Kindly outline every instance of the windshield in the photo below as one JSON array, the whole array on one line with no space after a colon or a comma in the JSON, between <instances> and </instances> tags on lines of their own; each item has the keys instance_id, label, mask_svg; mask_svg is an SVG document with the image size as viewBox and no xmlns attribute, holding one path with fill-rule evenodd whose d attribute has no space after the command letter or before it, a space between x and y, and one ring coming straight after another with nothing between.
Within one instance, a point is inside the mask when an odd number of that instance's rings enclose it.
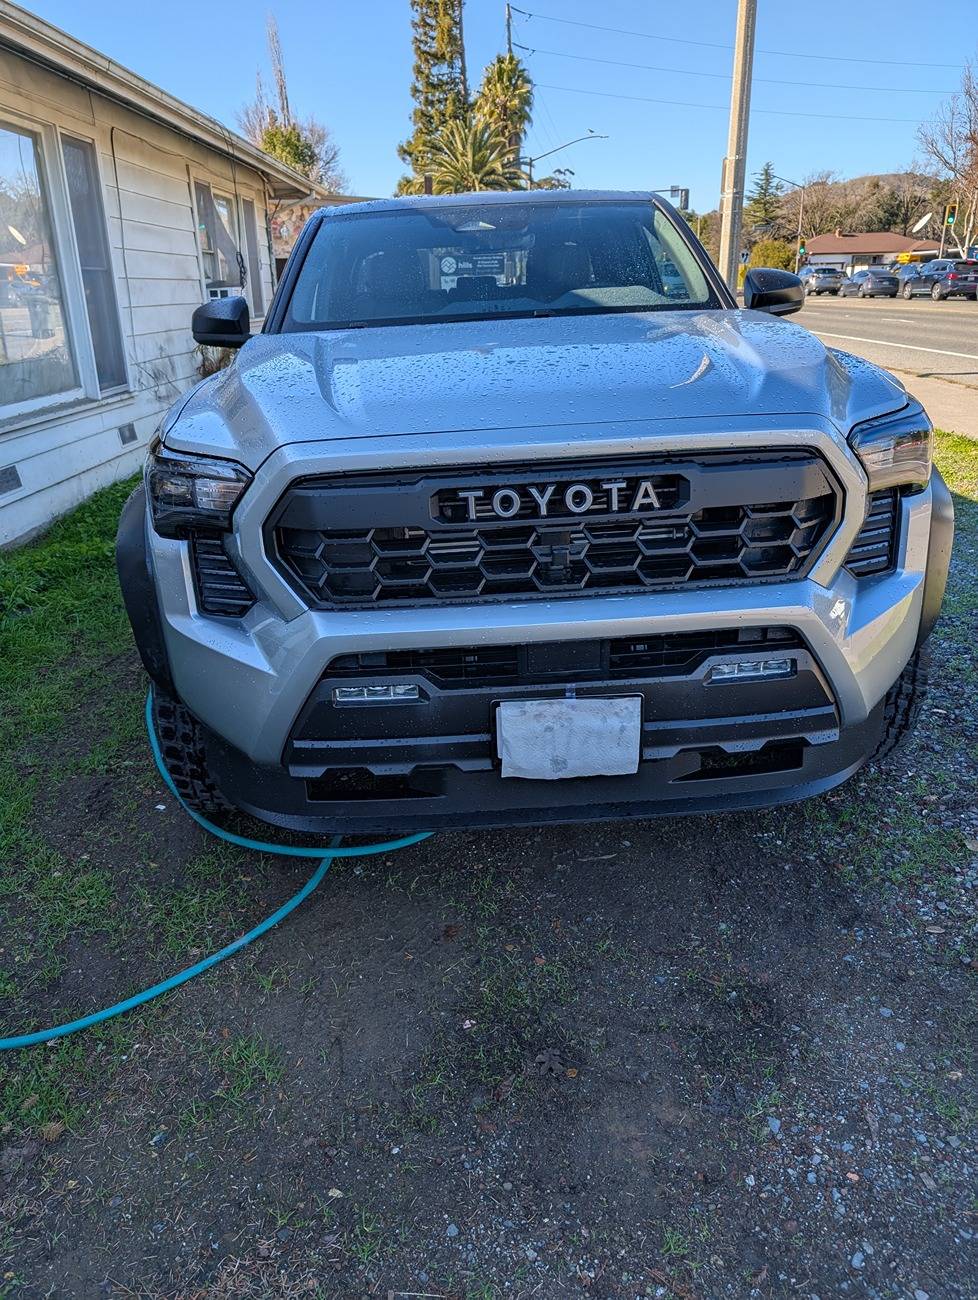
<instances>
[{"instance_id":1,"label":"windshield","mask_svg":"<svg viewBox=\"0 0 978 1300\"><path fill-rule=\"evenodd\" d=\"M712 307L723 306L678 230L664 214L647 201L593 202L569 200L543 203L494 203L410 208L325 217L302 265L285 314L283 330L337 329L386 324L405 325L447 320Z\"/></svg>"}]
</instances>

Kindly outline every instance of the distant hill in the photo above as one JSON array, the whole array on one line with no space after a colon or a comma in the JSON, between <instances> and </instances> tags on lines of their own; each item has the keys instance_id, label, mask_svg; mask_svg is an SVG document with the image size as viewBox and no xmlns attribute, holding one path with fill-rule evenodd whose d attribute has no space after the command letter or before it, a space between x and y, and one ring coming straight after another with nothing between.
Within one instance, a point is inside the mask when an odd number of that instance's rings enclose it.
<instances>
[{"instance_id":1,"label":"distant hill","mask_svg":"<svg viewBox=\"0 0 978 1300\"><path fill-rule=\"evenodd\" d=\"M850 178L840 178L829 172L809 174L805 184L802 232L808 238L841 230L849 233L887 231L910 236L914 225L929 212L933 214L926 227L917 233L918 238L939 238L944 204L949 196L942 182L920 173L907 171L866 174ZM777 238L794 243L797 235L800 191L787 189L781 194L779 216L769 228L751 227L745 220L744 245L749 248L760 239ZM690 223L714 258L718 256L720 227L719 212L715 209L703 214L688 213Z\"/></svg>"}]
</instances>

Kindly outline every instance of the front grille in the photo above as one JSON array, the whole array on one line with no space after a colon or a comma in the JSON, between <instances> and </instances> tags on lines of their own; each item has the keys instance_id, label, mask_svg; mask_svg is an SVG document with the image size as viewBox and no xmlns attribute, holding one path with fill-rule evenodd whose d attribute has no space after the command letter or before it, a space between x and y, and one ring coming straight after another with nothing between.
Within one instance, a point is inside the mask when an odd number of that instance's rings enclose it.
<instances>
[{"instance_id":1,"label":"front grille","mask_svg":"<svg viewBox=\"0 0 978 1300\"><path fill-rule=\"evenodd\" d=\"M856 577L868 576L888 571L894 566L898 528L899 494L894 487L870 494L865 521L848 554L845 567Z\"/></svg>"},{"instance_id":2,"label":"front grille","mask_svg":"<svg viewBox=\"0 0 978 1300\"><path fill-rule=\"evenodd\" d=\"M624 461L582 466L501 467L488 472L385 474L307 481L291 487L266 526L269 549L281 572L312 606L327 609L565 596L586 592L621 593L677 587L695 583L732 584L797 578L807 572L838 517L839 495L823 463L810 453L705 456L696 460Z\"/></svg>"},{"instance_id":3,"label":"front grille","mask_svg":"<svg viewBox=\"0 0 978 1300\"><path fill-rule=\"evenodd\" d=\"M343 655L332 660L323 676L331 682L340 678L358 679L410 675L424 677L443 689L543 683L553 679L564 683L621 678L676 677L693 675L711 655L807 649L798 632L784 626L666 634L608 640L514 645L400 650Z\"/></svg>"},{"instance_id":4,"label":"front grille","mask_svg":"<svg viewBox=\"0 0 978 1300\"><path fill-rule=\"evenodd\" d=\"M195 533L190 542L198 606L205 613L230 617L241 617L254 605L255 599L247 585L235 568L224 547L223 536Z\"/></svg>"}]
</instances>

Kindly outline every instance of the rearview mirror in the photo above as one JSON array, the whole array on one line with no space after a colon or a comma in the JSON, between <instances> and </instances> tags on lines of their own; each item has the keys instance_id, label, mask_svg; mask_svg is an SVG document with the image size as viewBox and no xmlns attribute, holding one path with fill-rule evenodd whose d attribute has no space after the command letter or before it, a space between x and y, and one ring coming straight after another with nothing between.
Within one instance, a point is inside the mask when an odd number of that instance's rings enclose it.
<instances>
[{"instance_id":1,"label":"rearview mirror","mask_svg":"<svg viewBox=\"0 0 978 1300\"><path fill-rule=\"evenodd\" d=\"M786 271L770 268L752 268L746 273L743 289L745 308L762 311L779 316L800 310L804 303L804 293L801 281L798 276Z\"/></svg>"},{"instance_id":2,"label":"rearview mirror","mask_svg":"<svg viewBox=\"0 0 978 1300\"><path fill-rule=\"evenodd\" d=\"M206 346L224 348L239 348L250 338L250 318L248 305L245 297L234 297L211 300L195 309L192 319L192 336L197 343Z\"/></svg>"}]
</instances>

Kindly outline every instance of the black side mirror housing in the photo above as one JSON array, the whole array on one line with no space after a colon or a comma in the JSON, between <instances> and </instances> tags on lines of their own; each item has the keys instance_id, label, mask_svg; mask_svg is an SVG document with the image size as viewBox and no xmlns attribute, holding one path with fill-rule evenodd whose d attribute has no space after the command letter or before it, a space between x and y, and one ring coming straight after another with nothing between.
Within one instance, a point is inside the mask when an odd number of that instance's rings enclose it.
<instances>
[{"instance_id":1,"label":"black side mirror housing","mask_svg":"<svg viewBox=\"0 0 978 1300\"><path fill-rule=\"evenodd\" d=\"M192 319L192 336L199 345L221 348L239 348L250 338L250 316L247 301L244 297L236 296L206 302L195 309Z\"/></svg>"},{"instance_id":2,"label":"black side mirror housing","mask_svg":"<svg viewBox=\"0 0 978 1300\"><path fill-rule=\"evenodd\" d=\"M799 311L804 304L804 294L802 282L798 276L786 271L770 268L752 268L746 272L743 289L745 308L762 311L779 316Z\"/></svg>"}]
</instances>

